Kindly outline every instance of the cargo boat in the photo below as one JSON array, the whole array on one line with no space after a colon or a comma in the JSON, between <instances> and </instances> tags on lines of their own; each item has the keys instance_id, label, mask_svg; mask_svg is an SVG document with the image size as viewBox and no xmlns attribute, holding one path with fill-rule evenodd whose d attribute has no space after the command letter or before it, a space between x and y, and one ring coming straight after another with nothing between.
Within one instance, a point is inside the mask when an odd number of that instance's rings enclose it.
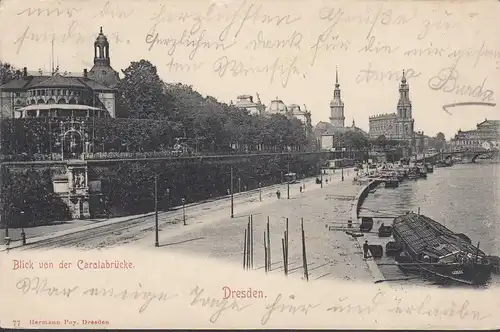
<instances>
[{"instance_id":1,"label":"cargo boat","mask_svg":"<svg viewBox=\"0 0 500 332\"><path fill-rule=\"evenodd\" d=\"M451 283L455 282L473 285L483 285L490 279L493 268L492 264L484 252L479 249L479 244L475 246L471 244L471 240L465 234L456 234L441 224L423 215L411 213L394 218L393 227L393 234L394 240L402 245L403 250L396 258L396 265L405 272L414 272L422 274L424 277L440 283Z\"/></svg>"}]
</instances>

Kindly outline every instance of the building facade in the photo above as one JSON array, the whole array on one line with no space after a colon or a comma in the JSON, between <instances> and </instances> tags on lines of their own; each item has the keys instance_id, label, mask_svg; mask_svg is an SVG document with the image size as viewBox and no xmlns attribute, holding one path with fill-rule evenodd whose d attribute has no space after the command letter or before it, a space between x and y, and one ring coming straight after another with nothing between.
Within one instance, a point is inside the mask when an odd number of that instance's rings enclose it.
<instances>
[{"instance_id":1,"label":"building facade","mask_svg":"<svg viewBox=\"0 0 500 332\"><path fill-rule=\"evenodd\" d=\"M330 113L329 122L320 121L315 127L313 131L317 141L317 144L321 150L330 150L343 147L337 146L339 141L337 138L347 132L354 132L359 133L368 138L368 134L360 128L356 127L354 119L351 126L347 127L345 125L345 120L344 103L342 100L338 74L338 70L336 67L335 84L333 98L330 103Z\"/></svg>"},{"instance_id":2,"label":"building facade","mask_svg":"<svg viewBox=\"0 0 500 332\"><path fill-rule=\"evenodd\" d=\"M450 148L453 150L479 150L484 149L488 150L493 149L498 149L500 142L500 120L491 120L485 119L484 121L476 125L476 129L466 131L458 130L458 132L450 141Z\"/></svg>"},{"instance_id":3,"label":"building facade","mask_svg":"<svg viewBox=\"0 0 500 332\"><path fill-rule=\"evenodd\" d=\"M341 94L340 87L338 79L338 71L336 68L336 81L335 85L333 98L330 103L330 124L335 128L344 128L345 124L344 108L344 104L341 98Z\"/></svg>"},{"instance_id":4,"label":"building facade","mask_svg":"<svg viewBox=\"0 0 500 332\"><path fill-rule=\"evenodd\" d=\"M21 77L0 86L0 108L2 118L49 117L116 117L116 86L119 80L118 73L110 67L109 44L101 29L94 45L94 65L90 71L84 69L81 76L73 76L65 73L61 74L58 69L53 69L50 75L44 75L40 70L38 75L29 74L27 68L24 66Z\"/></svg>"},{"instance_id":5,"label":"building facade","mask_svg":"<svg viewBox=\"0 0 500 332\"><path fill-rule=\"evenodd\" d=\"M257 102L253 102L253 96L249 95L241 95L237 97L237 102L233 105L236 107L243 109L248 110L250 114L253 114L264 115L266 108L266 106L261 103L260 97L258 93L256 94L257 98Z\"/></svg>"},{"instance_id":6,"label":"building facade","mask_svg":"<svg viewBox=\"0 0 500 332\"><path fill-rule=\"evenodd\" d=\"M408 146L415 146L415 141L414 120L412 117L412 104L409 97L409 86L406 79L404 71L403 73L399 89L399 98L396 113L382 114L369 117L369 137L375 139L383 134L388 139L408 142Z\"/></svg>"}]
</instances>

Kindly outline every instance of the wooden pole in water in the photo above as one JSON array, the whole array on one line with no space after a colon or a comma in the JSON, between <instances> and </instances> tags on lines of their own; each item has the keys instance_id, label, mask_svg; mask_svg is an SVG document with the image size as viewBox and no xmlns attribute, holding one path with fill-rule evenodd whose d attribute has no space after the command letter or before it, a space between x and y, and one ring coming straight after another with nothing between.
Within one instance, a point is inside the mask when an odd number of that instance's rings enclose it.
<instances>
[{"instance_id":1,"label":"wooden pole in water","mask_svg":"<svg viewBox=\"0 0 500 332\"><path fill-rule=\"evenodd\" d=\"M267 239L268 257L268 261L266 262L268 265L268 270L271 270L271 265L272 263L271 258L271 254L270 237L270 224L269 215L267 218Z\"/></svg>"},{"instance_id":2,"label":"wooden pole in water","mask_svg":"<svg viewBox=\"0 0 500 332\"><path fill-rule=\"evenodd\" d=\"M303 222L303 218L301 218L301 224L302 242L302 247L303 261L304 277L307 282L308 280L308 271L307 262L306 251L305 236Z\"/></svg>"},{"instance_id":3,"label":"wooden pole in water","mask_svg":"<svg viewBox=\"0 0 500 332\"><path fill-rule=\"evenodd\" d=\"M286 253L286 258L287 270L288 272L289 252L289 227L288 218L286 218L286 231L285 235Z\"/></svg>"},{"instance_id":4,"label":"wooden pole in water","mask_svg":"<svg viewBox=\"0 0 500 332\"><path fill-rule=\"evenodd\" d=\"M250 267L250 240L251 242L250 235L250 222L248 222L247 227L247 235L248 233L247 240L247 253L246 257L247 261L247 269L251 268Z\"/></svg>"},{"instance_id":5,"label":"wooden pole in water","mask_svg":"<svg viewBox=\"0 0 500 332\"><path fill-rule=\"evenodd\" d=\"M245 229L244 232L244 246L243 250L244 248L243 255L243 268L246 269L246 257L247 241L247 229Z\"/></svg>"},{"instance_id":6,"label":"wooden pole in water","mask_svg":"<svg viewBox=\"0 0 500 332\"><path fill-rule=\"evenodd\" d=\"M268 259L267 244L266 231L264 231L264 237L263 241L264 249L264 264L266 275L268 271Z\"/></svg>"},{"instance_id":7,"label":"wooden pole in water","mask_svg":"<svg viewBox=\"0 0 500 332\"><path fill-rule=\"evenodd\" d=\"M418 215L420 215L420 207L418 207Z\"/></svg>"},{"instance_id":8,"label":"wooden pole in water","mask_svg":"<svg viewBox=\"0 0 500 332\"><path fill-rule=\"evenodd\" d=\"M251 269L253 269L254 255L254 238L253 221L253 215L250 215L251 234L251 245L250 243L251 249L251 254L250 263Z\"/></svg>"},{"instance_id":9,"label":"wooden pole in water","mask_svg":"<svg viewBox=\"0 0 500 332\"><path fill-rule=\"evenodd\" d=\"M288 272L288 262L287 245L287 235L285 230L283 239L284 241L284 263L286 267L286 271Z\"/></svg>"},{"instance_id":10,"label":"wooden pole in water","mask_svg":"<svg viewBox=\"0 0 500 332\"><path fill-rule=\"evenodd\" d=\"M284 273L286 277L287 275L286 261L285 250L285 241L283 237L282 240L282 251L283 257L284 269Z\"/></svg>"}]
</instances>

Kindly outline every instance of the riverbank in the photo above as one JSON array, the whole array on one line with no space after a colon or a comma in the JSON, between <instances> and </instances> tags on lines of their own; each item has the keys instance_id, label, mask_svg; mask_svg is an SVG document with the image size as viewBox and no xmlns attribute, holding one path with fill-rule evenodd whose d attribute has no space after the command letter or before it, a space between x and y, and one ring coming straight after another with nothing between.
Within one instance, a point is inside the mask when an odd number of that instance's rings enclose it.
<instances>
[{"instance_id":1,"label":"riverbank","mask_svg":"<svg viewBox=\"0 0 500 332\"><path fill-rule=\"evenodd\" d=\"M286 199L286 191L282 190L282 199L274 198L240 207L234 218L229 218L227 212L215 211L187 220L188 226L163 229L159 235L160 248L153 248L154 233L143 239L130 240L126 246L147 248L169 252L187 253L197 257L214 258L243 266L243 251L244 231L248 222L248 216L252 214L254 227L254 270L264 270L264 255L263 240L268 216L270 221L270 233L272 270L268 273L283 274L282 238L286 227L286 217L289 222L289 276L301 278L303 274L300 219L304 220L309 280L328 279L339 279L359 281L373 281L373 276L362 256L362 252L356 240L341 231L329 231L328 225L334 222L348 223L360 186L353 183L354 171L344 170L344 182L339 171L329 177L330 181L326 185L326 175L323 188L314 183L308 183L305 190L301 194L298 189L303 183L292 184L293 194L290 199Z\"/></svg>"}]
</instances>

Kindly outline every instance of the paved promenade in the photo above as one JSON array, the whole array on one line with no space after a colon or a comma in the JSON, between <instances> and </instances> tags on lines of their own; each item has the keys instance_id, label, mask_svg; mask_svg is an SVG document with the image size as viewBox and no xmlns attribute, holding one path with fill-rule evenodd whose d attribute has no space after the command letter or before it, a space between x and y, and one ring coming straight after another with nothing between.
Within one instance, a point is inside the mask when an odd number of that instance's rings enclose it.
<instances>
[{"instance_id":1,"label":"paved promenade","mask_svg":"<svg viewBox=\"0 0 500 332\"><path fill-rule=\"evenodd\" d=\"M239 206L235 211L235 218L229 218L227 211L213 211L197 217L187 219L188 226L179 226L174 229L163 229L160 233L160 248L154 248L154 232L142 239L129 241L128 246L150 247L151 250L174 251L192 254L196 256L224 260L243 265L243 247L244 233L248 220L248 215L253 214L254 232L254 269L264 269L264 257L263 240L267 217L270 218L272 273L283 273L283 261L281 247L286 218L289 218L289 275L301 277L303 273L300 228L300 219L304 218L309 276L310 280L331 278L336 279L372 281L372 274L362 257L362 253L356 240L341 231L329 231L328 225L334 222L346 222L350 217L356 194L361 187L352 183L354 171L345 171L345 181L341 181L340 171L333 175L323 177L332 179L322 187L314 183L314 179L306 181L306 190L301 194L298 189L303 182L292 185L291 199L286 199L286 185L281 189L282 198L278 200L272 193L265 196L262 203L258 202Z\"/></svg>"}]
</instances>

